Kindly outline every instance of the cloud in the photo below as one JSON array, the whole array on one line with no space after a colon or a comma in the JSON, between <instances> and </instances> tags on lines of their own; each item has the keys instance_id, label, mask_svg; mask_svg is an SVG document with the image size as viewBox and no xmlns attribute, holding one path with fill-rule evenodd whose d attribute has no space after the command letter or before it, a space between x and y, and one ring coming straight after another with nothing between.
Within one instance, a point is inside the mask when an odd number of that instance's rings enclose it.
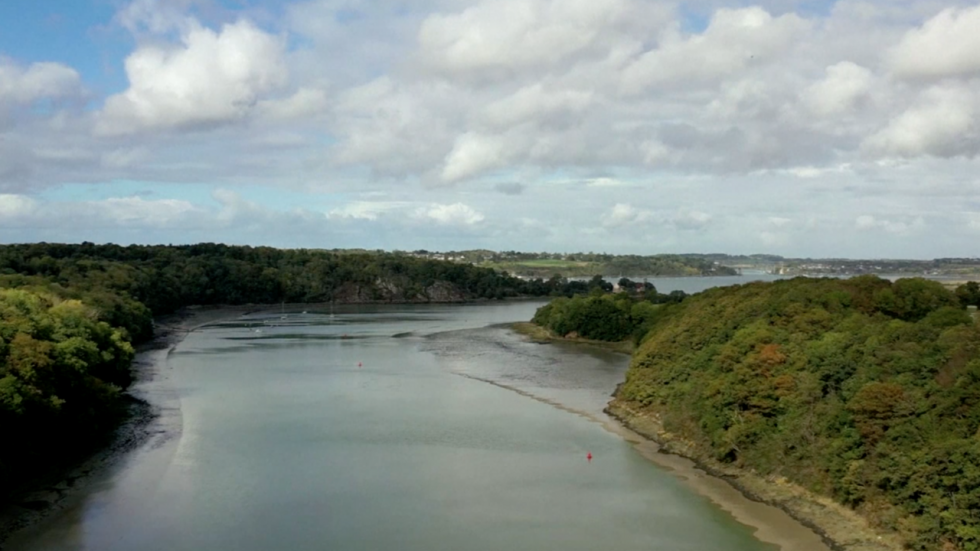
<instances>
[{"instance_id":1,"label":"cloud","mask_svg":"<svg viewBox=\"0 0 980 551\"><path fill-rule=\"evenodd\" d=\"M189 7L194 4L195 0L135 0L123 6L116 15L115 21L134 34L142 33L163 34L176 29L186 29L190 23L185 13Z\"/></svg>"},{"instance_id":2,"label":"cloud","mask_svg":"<svg viewBox=\"0 0 980 551\"><path fill-rule=\"evenodd\" d=\"M540 82L519 89L513 94L496 101L486 107L483 116L489 126L507 128L532 120L550 120L556 123L561 119L572 116L588 108L592 102L593 92L567 89L549 90Z\"/></svg>"},{"instance_id":3,"label":"cloud","mask_svg":"<svg viewBox=\"0 0 980 551\"><path fill-rule=\"evenodd\" d=\"M612 228L634 225L646 222L652 218L652 214L648 211L634 208L632 205L624 203L618 203L602 216L602 222L604 226Z\"/></svg>"},{"instance_id":4,"label":"cloud","mask_svg":"<svg viewBox=\"0 0 980 551\"><path fill-rule=\"evenodd\" d=\"M81 90L81 81L78 72L64 64L49 62L39 62L33 63L25 68L0 55L0 109L5 104L23 105L28 104L43 98L62 98L80 95Z\"/></svg>"},{"instance_id":5,"label":"cloud","mask_svg":"<svg viewBox=\"0 0 980 551\"><path fill-rule=\"evenodd\" d=\"M283 64L284 40L264 32L248 21L241 20L235 23L223 25L219 33L201 26L193 20L181 38L181 45L174 47L143 45L127 57L125 64L129 87L125 92L108 98L95 128L97 133L105 135L128 134L145 130L178 129L212 127L244 119L263 96L284 86L289 76Z\"/></svg>"},{"instance_id":6,"label":"cloud","mask_svg":"<svg viewBox=\"0 0 980 551\"><path fill-rule=\"evenodd\" d=\"M485 219L484 215L465 204L459 203L452 204L434 204L427 207L420 208L416 211L415 216L420 219L430 220L443 225L466 226L471 226L480 223Z\"/></svg>"},{"instance_id":7,"label":"cloud","mask_svg":"<svg viewBox=\"0 0 980 551\"><path fill-rule=\"evenodd\" d=\"M905 235L915 231L922 230L925 226L925 220L921 217L911 217L905 220L898 220L880 219L870 215L860 215L855 220L855 228L862 231L881 230L892 234L901 235Z\"/></svg>"},{"instance_id":8,"label":"cloud","mask_svg":"<svg viewBox=\"0 0 980 551\"><path fill-rule=\"evenodd\" d=\"M285 122L304 119L326 112L328 105L327 93L321 89L304 87L299 89L292 95L286 98L260 101L257 106L263 117L276 122Z\"/></svg>"},{"instance_id":9,"label":"cloud","mask_svg":"<svg viewBox=\"0 0 980 551\"><path fill-rule=\"evenodd\" d=\"M333 219L355 219L372 221L377 220L380 216L390 212L405 208L412 204L407 202L391 201L356 201L347 204L340 208L332 210L328 213L328 218Z\"/></svg>"},{"instance_id":10,"label":"cloud","mask_svg":"<svg viewBox=\"0 0 980 551\"><path fill-rule=\"evenodd\" d=\"M103 201L85 203L90 207L99 212L106 221L123 226L137 225L144 226L167 226L178 220L182 221L194 215L203 215L204 211L196 207L188 201L171 199L147 200L140 197L126 197L124 198L110 198Z\"/></svg>"},{"instance_id":11,"label":"cloud","mask_svg":"<svg viewBox=\"0 0 980 551\"><path fill-rule=\"evenodd\" d=\"M891 68L897 76L908 78L921 78L970 77L980 75L980 5L967 8L947 8L927 21L920 27L908 31L899 43L890 51L889 60Z\"/></svg>"},{"instance_id":12,"label":"cloud","mask_svg":"<svg viewBox=\"0 0 980 551\"><path fill-rule=\"evenodd\" d=\"M980 76L973 61L977 0L840 0L817 10L800 1L760 0L752 8L715 0L683 4L637 0L422 0L409 4L394 0L307 0L281 5L203 0L139 0L122 3L115 30L132 34L132 48L124 54L79 40L80 53L111 68L125 63L126 75L107 76L95 62L73 68L44 59L0 59L0 193L8 194L5 213L21 212L2 239L42 239L249 240L288 246L457 247L650 251L649 235L655 231L657 251L711 250L754 252L763 245L791 254L955 255L975 248L963 215L943 217L977 207L980 142ZM858 216L874 217L865 231L856 231ZM200 188L221 190L211 198L196 199ZM146 189L155 193L138 203L132 193ZM529 231L522 219L552 231ZM74 197L73 202L46 201L46 197Z\"/></svg>"},{"instance_id":13,"label":"cloud","mask_svg":"<svg viewBox=\"0 0 980 551\"><path fill-rule=\"evenodd\" d=\"M916 103L891 121L887 126L867 139L863 145L866 150L880 154L903 157L914 157L924 155L932 155L940 157L951 157L959 155L976 155L978 146L977 125L976 120L978 101L976 90L964 85L946 84L933 87L925 91Z\"/></svg>"},{"instance_id":14,"label":"cloud","mask_svg":"<svg viewBox=\"0 0 980 551\"><path fill-rule=\"evenodd\" d=\"M142 147L129 148L128 146L107 151L101 155L101 162L104 167L117 169L129 167L137 164L145 160L149 157L149 153L147 149Z\"/></svg>"},{"instance_id":15,"label":"cloud","mask_svg":"<svg viewBox=\"0 0 980 551\"><path fill-rule=\"evenodd\" d=\"M596 187L600 188L605 187L621 187L630 185L629 183L618 179L606 177L591 179L586 185L589 187Z\"/></svg>"},{"instance_id":16,"label":"cloud","mask_svg":"<svg viewBox=\"0 0 980 551\"><path fill-rule=\"evenodd\" d=\"M649 32L665 21L667 12L664 7L626 0L528 0L520 2L505 0L484 0L457 13L434 14L425 19L418 32L419 56L423 64L436 72L480 79L500 79L530 71L538 71L559 66L575 58L591 58L605 56L611 44L618 42L617 36L633 36L643 27Z\"/></svg>"},{"instance_id":17,"label":"cloud","mask_svg":"<svg viewBox=\"0 0 980 551\"><path fill-rule=\"evenodd\" d=\"M494 185L494 190L505 195L520 195L528 187L523 184L519 183L499 183Z\"/></svg>"},{"instance_id":18,"label":"cloud","mask_svg":"<svg viewBox=\"0 0 980 551\"><path fill-rule=\"evenodd\" d=\"M763 231L759 233L759 239L764 246L769 247L780 247L784 246L790 242L789 236L784 233L779 233L771 231Z\"/></svg>"},{"instance_id":19,"label":"cloud","mask_svg":"<svg viewBox=\"0 0 980 551\"><path fill-rule=\"evenodd\" d=\"M0 194L0 226L4 226L12 224L32 215L37 211L37 202L33 199L26 196L14 194Z\"/></svg>"},{"instance_id":20,"label":"cloud","mask_svg":"<svg viewBox=\"0 0 980 551\"><path fill-rule=\"evenodd\" d=\"M862 100L867 100L874 78L870 70L848 61L842 61L826 68L826 77L822 80L811 85L803 94L804 101L813 113L823 116L840 114L851 110L858 106Z\"/></svg>"},{"instance_id":21,"label":"cloud","mask_svg":"<svg viewBox=\"0 0 980 551\"><path fill-rule=\"evenodd\" d=\"M483 135L476 133L467 133L458 137L452 150L446 157L445 165L441 173L442 180L448 182L454 182L480 173L501 166L505 160L506 143L500 137Z\"/></svg>"},{"instance_id":22,"label":"cloud","mask_svg":"<svg viewBox=\"0 0 980 551\"><path fill-rule=\"evenodd\" d=\"M707 213L695 210L682 209L673 216L671 220L676 227L683 230L699 230L705 228L711 221L713 217Z\"/></svg>"},{"instance_id":23,"label":"cloud","mask_svg":"<svg viewBox=\"0 0 980 551\"><path fill-rule=\"evenodd\" d=\"M0 226L10 225L32 227L62 227L70 231L74 230L110 227L119 228L164 228L184 224L197 225L202 217L207 218L206 210L187 201L171 199L149 200L137 196L125 197L115 197L94 201L64 202L43 202L27 196L7 194L0 196Z\"/></svg>"},{"instance_id":24,"label":"cloud","mask_svg":"<svg viewBox=\"0 0 980 551\"><path fill-rule=\"evenodd\" d=\"M625 93L638 93L653 87L678 86L684 83L709 82L744 71L751 66L771 61L775 57L781 55L796 41L810 29L808 23L793 13L774 17L762 8L752 7L740 9L720 9L715 12L703 33L686 36L676 29L666 35L655 49L648 51L623 71L622 88Z\"/></svg>"},{"instance_id":25,"label":"cloud","mask_svg":"<svg viewBox=\"0 0 980 551\"><path fill-rule=\"evenodd\" d=\"M334 153L334 162L343 165L366 165L376 174L404 176L432 171L441 163L452 146L454 137L444 113L456 110L460 96L444 82L401 83L385 76L342 92L334 109L335 131L341 141Z\"/></svg>"}]
</instances>

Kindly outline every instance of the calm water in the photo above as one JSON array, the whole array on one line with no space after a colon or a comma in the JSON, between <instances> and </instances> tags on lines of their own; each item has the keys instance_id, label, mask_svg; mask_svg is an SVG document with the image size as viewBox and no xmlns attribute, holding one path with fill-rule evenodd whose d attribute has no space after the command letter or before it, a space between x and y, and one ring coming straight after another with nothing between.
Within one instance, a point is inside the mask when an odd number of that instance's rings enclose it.
<instances>
[{"instance_id":1,"label":"calm water","mask_svg":"<svg viewBox=\"0 0 980 551\"><path fill-rule=\"evenodd\" d=\"M163 409L156 436L48 521L8 541L7 550L411 550L565 550L758 551L775 549L752 538L751 531L687 488L681 481L643 459L632 447L595 420L626 367L627 357L573 347L531 344L492 324L529 319L540 302L486 305L367 308L328 312L252 315L210 326L189 335L166 359L163 375L140 389Z\"/></svg>"}]
</instances>

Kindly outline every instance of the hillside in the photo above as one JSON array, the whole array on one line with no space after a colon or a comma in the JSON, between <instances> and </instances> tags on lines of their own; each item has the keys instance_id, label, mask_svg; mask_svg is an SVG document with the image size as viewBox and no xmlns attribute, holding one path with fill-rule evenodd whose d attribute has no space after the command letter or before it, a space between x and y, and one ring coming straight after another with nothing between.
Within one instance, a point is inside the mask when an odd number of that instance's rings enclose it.
<instances>
[{"instance_id":1,"label":"hillside","mask_svg":"<svg viewBox=\"0 0 980 551\"><path fill-rule=\"evenodd\" d=\"M785 479L855 509L877 528L897 532L912 550L980 550L980 328L951 292L934 282L911 278L892 283L869 275L850 279L797 279L713 289L660 308L635 354L625 382L616 393L617 404L659 420L666 434L686 444L689 456L724 465L732 465L771 479Z\"/></svg>"},{"instance_id":2,"label":"hillside","mask_svg":"<svg viewBox=\"0 0 980 551\"><path fill-rule=\"evenodd\" d=\"M496 253L477 264L525 277L540 277L547 278L557 274L563 277L591 277L597 275L621 277L686 276L737 275L737 270L705 259L682 255L617 255L586 253L569 254L565 255L542 253Z\"/></svg>"}]
</instances>

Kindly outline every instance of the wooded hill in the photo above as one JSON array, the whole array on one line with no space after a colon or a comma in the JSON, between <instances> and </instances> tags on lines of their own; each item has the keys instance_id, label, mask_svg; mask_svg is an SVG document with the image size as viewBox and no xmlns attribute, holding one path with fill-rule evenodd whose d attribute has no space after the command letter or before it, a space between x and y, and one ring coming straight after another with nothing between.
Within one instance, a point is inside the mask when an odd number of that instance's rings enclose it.
<instances>
[{"instance_id":1,"label":"wooded hill","mask_svg":"<svg viewBox=\"0 0 980 551\"><path fill-rule=\"evenodd\" d=\"M647 329L616 399L660 418L666 431L694 444L695 455L739 466L766 475L780 476L856 509L875 525L900 533L910 548L918 550L973 551L980 549L980 328L955 295L938 283L917 278L890 282L870 275L847 279L797 279L710 289L646 316Z\"/></svg>"}]
</instances>

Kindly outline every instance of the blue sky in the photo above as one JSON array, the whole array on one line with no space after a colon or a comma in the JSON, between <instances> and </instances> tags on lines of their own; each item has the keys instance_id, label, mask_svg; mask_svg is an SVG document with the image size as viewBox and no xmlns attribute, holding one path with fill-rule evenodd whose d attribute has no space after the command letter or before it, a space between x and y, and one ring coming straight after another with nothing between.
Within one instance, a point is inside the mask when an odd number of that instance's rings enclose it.
<instances>
[{"instance_id":1,"label":"blue sky","mask_svg":"<svg viewBox=\"0 0 980 551\"><path fill-rule=\"evenodd\" d=\"M649 254L675 252L773 253L791 256L908 257L975 256L980 229L980 4L974 1L762 0L754 2L619 0L309 0L294 2L231 0L0 1L0 241L226 242L295 247L414 249L586 250Z\"/></svg>"}]
</instances>

